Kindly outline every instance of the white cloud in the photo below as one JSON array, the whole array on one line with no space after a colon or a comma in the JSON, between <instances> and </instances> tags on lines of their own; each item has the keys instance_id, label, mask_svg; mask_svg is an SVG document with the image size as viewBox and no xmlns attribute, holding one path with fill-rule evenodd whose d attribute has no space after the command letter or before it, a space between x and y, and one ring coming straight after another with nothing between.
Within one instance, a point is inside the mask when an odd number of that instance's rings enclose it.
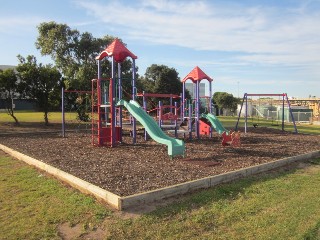
<instances>
[{"instance_id":1,"label":"white cloud","mask_svg":"<svg viewBox=\"0 0 320 240\"><path fill-rule=\"evenodd\" d=\"M312 63L320 60L320 56L315 53L320 53L320 25L316 23L320 18L320 13L316 11L308 11L308 5L305 3L299 7L287 9L268 8L259 6L250 7L238 4L228 4L228 7L213 4L209 1L180 1L158 0L143 0L139 1L130 1L130 5L120 1L111 1L101 4L90 1L82 1L77 4L86 9L93 16L102 21L108 26L118 27L124 37L148 42L156 44L167 44L180 46L198 50L238 52L251 53L243 56L239 60L261 62L273 64L287 64Z\"/></svg>"}]
</instances>

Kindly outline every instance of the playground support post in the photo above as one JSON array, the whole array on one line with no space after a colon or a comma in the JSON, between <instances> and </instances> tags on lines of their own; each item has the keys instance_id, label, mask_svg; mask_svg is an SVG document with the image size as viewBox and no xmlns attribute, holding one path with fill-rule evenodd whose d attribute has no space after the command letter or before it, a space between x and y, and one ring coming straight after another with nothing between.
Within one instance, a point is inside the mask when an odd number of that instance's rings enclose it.
<instances>
[{"instance_id":1,"label":"playground support post","mask_svg":"<svg viewBox=\"0 0 320 240\"><path fill-rule=\"evenodd\" d=\"M62 137L65 138L65 116L64 101L64 89L62 86L61 99L62 97L61 101L62 115Z\"/></svg>"},{"instance_id":2,"label":"playground support post","mask_svg":"<svg viewBox=\"0 0 320 240\"><path fill-rule=\"evenodd\" d=\"M132 100L136 101L136 83L135 66L135 59L132 59ZM132 126L133 140L133 144L136 144L136 120L134 117L132 120Z\"/></svg>"},{"instance_id":3,"label":"playground support post","mask_svg":"<svg viewBox=\"0 0 320 240\"><path fill-rule=\"evenodd\" d=\"M143 97L142 95L143 99L143 105L144 111L148 112L147 111L147 97L145 95L145 91L143 91Z\"/></svg>"},{"instance_id":4,"label":"playground support post","mask_svg":"<svg viewBox=\"0 0 320 240\"><path fill-rule=\"evenodd\" d=\"M196 119L196 135L198 139L200 139L200 135L199 122L200 106L200 100L199 96L200 90L199 92L200 85L200 81L197 81L196 84L196 117L195 115Z\"/></svg>"},{"instance_id":5,"label":"playground support post","mask_svg":"<svg viewBox=\"0 0 320 240\"><path fill-rule=\"evenodd\" d=\"M245 133L247 133L247 125L248 111L248 102L247 93L246 95L245 110Z\"/></svg>"},{"instance_id":6,"label":"playground support post","mask_svg":"<svg viewBox=\"0 0 320 240\"><path fill-rule=\"evenodd\" d=\"M209 113L212 114L212 84L213 83L209 82ZM210 126L210 138L214 137L213 136L212 126Z\"/></svg>"},{"instance_id":7,"label":"playground support post","mask_svg":"<svg viewBox=\"0 0 320 240\"><path fill-rule=\"evenodd\" d=\"M121 69L121 65L122 64L118 63L118 97L117 102L122 99L122 78ZM119 106L119 125L122 130L122 124L123 126L122 119L123 115L122 114L122 106ZM120 131L119 141L122 142L122 131Z\"/></svg>"},{"instance_id":8,"label":"playground support post","mask_svg":"<svg viewBox=\"0 0 320 240\"><path fill-rule=\"evenodd\" d=\"M184 105L183 101L184 103L183 93L180 93L180 112L179 110L180 114L180 116L182 123L184 119L183 114L184 109Z\"/></svg>"},{"instance_id":9,"label":"playground support post","mask_svg":"<svg viewBox=\"0 0 320 240\"><path fill-rule=\"evenodd\" d=\"M111 74L111 82L110 86L111 90L110 102L111 106L111 147L114 147L116 139L115 138L115 131L116 133L115 126L116 119L115 104L115 79L115 61L114 56L112 56L111 67L112 67Z\"/></svg>"},{"instance_id":10,"label":"playground support post","mask_svg":"<svg viewBox=\"0 0 320 240\"><path fill-rule=\"evenodd\" d=\"M246 97L246 92L243 97L241 105L240 110L238 114L238 119L235 127L235 131L239 130L238 129L238 126L241 114L244 102Z\"/></svg>"},{"instance_id":11,"label":"playground support post","mask_svg":"<svg viewBox=\"0 0 320 240\"><path fill-rule=\"evenodd\" d=\"M298 132L295 121L291 107L290 102L286 93L285 95L287 102L290 113L293 123L295 131L295 133L299 133Z\"/></svg>"},{"instance_id":12,"label":"playground support post","mask_svg":"<svg viewBox=\"0 0 320 240\"><path fill-rule=\"evenodd\" d=\"M177 134L178 125L178 121L176 117L174 121L175 125L175 138L178 138L178 132ZM178 114L178 103L176 102L175 101L174 106L175 106L174 111L175 116L179 115Z\"/></svg>"},{"instance_id":13,"label":"playground support post","mask_svg":"<svg viewBox=\"0 0 320 240\"><path fill-rule=\"evenodd\" d=\"M192 114L193 110L192 108L192 104L189 104L189 112L188 127L189 135L189 139L192 140Z\"/></svg>"},{"instance_id":14,"label":"playground support post","mask_svg":"<svg viewBox=\"0 0 320 240\"><path fill-rule=\"evenodd\" d=\"M99 136L98 143L100 145L102 145L102 140L101 135L100 137L102 127L102 123L100 117L101 119L101 109L100 107L102 98L101 93L101 83L102 85L101 78L102 74L101 73L101 62L102 61L98 60L98 69L97 76L98 74L97 85L97 100L98 124L98 138ZM92 102L93 104L93 100L94 92L93 92L92 93ZM92 134L93 132L93 125L95 124L92 124ZM92 121L94 121L94 119L92 116ZM92 143L94 142L92 137ZM92 90L93 91L93 88Z\"/></svg>"},{"instance_id":15,"label":"playground support post","mask_svg":"<svg viewBox=\"0 0 320 240\"><path fill-rule=\"evenodd\" d=\"M162 123L162 119L161 121L162 117L162 105L163 105L161 101L159 101L158 104L158 110L157 110L158 112L157 116L158 114L158 124L161 129Z\"/></svg>"},{"instance_id":16,"label":"playground support post","mask_svg":"<svg viewBox=\"0 0 320 240\"><path fill-rule=\"evenodd\" d=\"M185 95L186 85L185 87L185 82L183 82L183 87L182 96L182 100L181 115L182 120L181 118L182 122L183 121L185 117L185 97L186 99Z\"/></svg>"},{"instance_id":17,"label":"playground support post","mask_svg":"<svg viewBox=\"0 0 320 240\"><path fill-rule=\"evenodd\" d=\"M170 97L170 106L174 105L173 104L173 99L171 95ZM172 108L170 108L170 113L172 113Z\"/></svg>"},{"instance_id":18,"label":"playground support post","mask_svg":"<svg viewBox=\"0 0 320 240\"><path fill-rule=\"evenodd\" d=\"M143 91L143 107L144 111L148 112L147 111L147 97L145 95L145 91ZM144 138L146 142L148 138L148 135L146 129L144 129Z\"/></svg>"},{"instance_id":19,"label":"playground support post","mask_svg":"<svg viewBox=\"0 0 320 240\"><path fill-rule=\"evenodd\" d=\"M209 82L209 113L212 113L212 84L213 83Z\"/></svg>"},{"instance_id":20,"label":"playground support post","mask_svg":"<svg viewBox=\"0 0 320 240\"><path fill-rule=\"evenodd\" d=\"M284 95L283 93L282 100L282 131L284 131L284 112L285 114L284 107Z\"/></svg>"}]
</instances>

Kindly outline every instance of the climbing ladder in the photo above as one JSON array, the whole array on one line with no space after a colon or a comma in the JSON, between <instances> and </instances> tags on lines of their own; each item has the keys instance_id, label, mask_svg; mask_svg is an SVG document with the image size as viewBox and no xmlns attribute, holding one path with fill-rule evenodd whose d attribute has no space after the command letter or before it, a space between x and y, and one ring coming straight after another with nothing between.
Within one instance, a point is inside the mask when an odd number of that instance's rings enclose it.
<instances>
[{"instance_id":1,"label":"climbing ladder","mask_svg":"<svg viewBox=\"0 0 320 240\"><path fill-rule=\"evenodd\" d=\"M112 88L112 81L109 79L93 79L92 82L92 118L91 116L92 122L92 144L98 146L102 146L110 144L111 147L117 142L119 141L121 131L120 127L115 126L115 119L111 117L113 116L112 112L115 111L115 107L113 106L112 99L112 92L110 91ZM116 131L112 131L112 127L114 127ZM112 132L116 132L113 137Z\"/></svg>"}]
</instances>

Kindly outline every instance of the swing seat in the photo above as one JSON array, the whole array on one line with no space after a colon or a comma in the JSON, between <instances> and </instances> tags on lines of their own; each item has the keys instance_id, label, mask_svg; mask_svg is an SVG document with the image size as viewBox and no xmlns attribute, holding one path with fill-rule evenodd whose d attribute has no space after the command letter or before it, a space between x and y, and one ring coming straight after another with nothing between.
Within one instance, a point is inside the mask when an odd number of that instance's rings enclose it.
<instances>
[{"instance_id":1,"label":"swing seat","mask_svg":"<svg viewBox=\"0 0 320 240\"><path fill-rule=\"evenodd\" d=\"M229 134L227 132L223 132L221 136L222 136L222 143L221 141L222 146L228 146L239 147L240 145L240 132L238 131L230 131Z\"/></svg>"}]
</instances>

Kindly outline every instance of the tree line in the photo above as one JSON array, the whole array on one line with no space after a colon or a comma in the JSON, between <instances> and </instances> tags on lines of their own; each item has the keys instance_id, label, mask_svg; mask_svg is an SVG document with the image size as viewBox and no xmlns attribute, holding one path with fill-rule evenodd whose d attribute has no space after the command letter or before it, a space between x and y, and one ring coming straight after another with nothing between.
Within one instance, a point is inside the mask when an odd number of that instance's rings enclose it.
<instances>
[{"instance_id":1,"label":"tree line","mask_svg":"<svg viewBox=\"0 0 320 240\"><path fill-rule=\"evenodd\" d=\"M91 33L87 32L82 33L75 29L71 29L68 25L54 22L43 22L38 27L38 35L35 45L43 56L50 56L54 63L45 65L38 63L35 56L29 55L25 57L18 55L18 66L14 69L0 70L0 89L2 93L2 99L5 99L7 112L15 121L18 125L18 120L15 116L13 107L11 103L13 98L21 98L34 99L36 102L40 111L44 112L44 121L47 126L49 124L48 113L50 110L59 108L62 87L69 90L91 90L91 80L97 76L97 64L95 58L102 51L116 38L108 35L98 38L93 37ZM139 92L175 94L179 95L182 91L182 85L180 81L179 74L176 70L165 65L152 64L146 71L143 76L137 75L137 87ZM132 73L131 64L131 60L127 58L122 65L123 89L125 93L131 93L131 79ZM111 65L108 59L101 62L102 72L102 78L108 78L111 76ZM213 99L218 106L229 107L232 105L221 104L222 96ZM129 96L124 94L124 98L129 98ZM151 99L156 102L159 99ZM186 96L190 97L189 92ZM135 71L138 72L138 66Z\"/></svg>"}]
</instances>

